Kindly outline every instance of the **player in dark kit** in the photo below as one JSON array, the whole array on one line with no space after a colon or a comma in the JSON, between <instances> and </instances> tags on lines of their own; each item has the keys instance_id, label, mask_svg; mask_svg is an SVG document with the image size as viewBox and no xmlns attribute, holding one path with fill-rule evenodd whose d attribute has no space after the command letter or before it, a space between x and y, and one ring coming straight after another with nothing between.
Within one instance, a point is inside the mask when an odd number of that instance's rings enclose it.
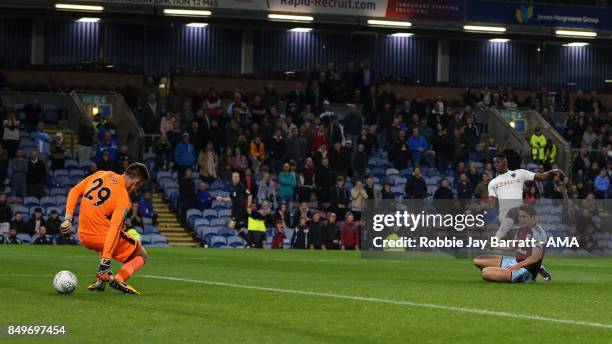
<instances>
[{"instance_id":1,"label":"player in dark kit","mask_svg":"<svg viewBox=\"0 0 612 344\"><path fill-rule=\"evenodd\" d=\"M232 184L229 198L225 197L217 196L217 201L232 202L231 213L231 218L228 224L229 227L238 231L240 236L248 242L246 235L241 230L247 227L248 216L251 212L252 196L250 192L244 184L240 183L240 176L238 172L232 172Z\"/></svg>"},{"instance_id":2,"label":"player in dark kit","mask_svg":"<svg viewBox=\"0 0 612 344\"><path fill-rule=\"evenodd\" d=\"M486 280L492 282L528 283L533 282L540 271L544 255L544 248L546 244L547 238L546 232L536 223L536 212L531 206L520 206L518 212L518 218L520 227L515 237L515 243L530 243L528 247L517 247L515 257L486 255L480 256L474 259L474 264L481 269L481 277Z\"/></svg>"}]
</instances>

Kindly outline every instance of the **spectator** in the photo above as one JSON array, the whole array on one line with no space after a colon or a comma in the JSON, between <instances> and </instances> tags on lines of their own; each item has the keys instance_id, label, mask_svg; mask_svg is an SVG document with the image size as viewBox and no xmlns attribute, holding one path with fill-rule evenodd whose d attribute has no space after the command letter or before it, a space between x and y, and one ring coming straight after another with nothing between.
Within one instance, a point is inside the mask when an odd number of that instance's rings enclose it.
<instances>
[{"instance_id":1,"label":"spectator","mask_svg":"<svg viewBox=\"0 0 612 344\"><path fill-rule=\"evenodd\" d=\"M362 128L363 122L361 115L358 113L358 109L356 104L349 104L349 110L348 114L344 118L342 124L343 124L344 132L346 139L351 141L356 142Z\"/></svg>"},{"instance_id":2,"label":"spectator","mask_svg":"<svg viewBox=\"0 0 612 344\"><path fill-rule=\"evenodd\" d=\"M315 169L312 157L306 157L304 165L300 167L298 178L298 186L297 190L299 202L310 202L312 194L314 190Z\"/></svg>"},{"instance_id":3,"label":"spectator","mask_svg":"<svg viewBox=\"0 0 612 344\"><path fill-rule=\"evenodd\" d=\"M218 96L215 89L211 88L208 93L206 103L207 114L212 118L216 118L220 115L221 111L221 100Z\"/></svg>"},{"instance_id":4,"label":"spectator","mask_svg":"<svg viewBox=\"0 0 612 344\"><path fill-rule=\"evenodd\" d=\"M17 237L17 235L18 233L16 228L12 227L11 227L9 231L9 235L5 242L8 244L16 244L18 245L22 244L22 240Z\"/></svg>"},{"instance_id":5,"label":"spectator","mask_svg":"<svg viewBox=\"0 0 612 344\"><path fill-rule=\"evenodd\" d=\"M271 248L274 249L282 249L283 247L283 242L285 238L285 235L284 231L285 227L284 222L281 220L277 220L275 224L274 233Z\"/></svg>"},{"instance_id":6,"label":"spectator","mask_svg":"<svg viewBox=\"0 0 612 344\"><path fill-rule=\"evenodd\" d=\"M36 149L39 153L44 154L41 156L47 156L50 152L50 146L53 141L49 135L44 131L44 122L38 122L37 129L35 133L34 132L34 137L36 145Z\"/></svg>"},{"instance_id":7,"label":"spectator","mask_svg":"<svg viewBox=\"0 0 612 344\"><path fill-rule=\"evenodd\" d=\"M265 200L275 208L277 207L276 192L276 185L274 181L270 178L270 174L267 172L263 172L261 179L258 184L259 186L257 196L257 203L262 204Z\"/></svg>"},{"instance_id":8,"label":"spectator","mask_svg":"<svg viewBox=\"0 0 612 344\"><path fill-rule=\"evenodd\" d=\"M436 153L436 166L439 170L443 170L448 168L453 157L454 148L452 139L449 135L447 129L443 128L441 124L438 123L437 132L432 141L433 145L433 149Z\"/></svg>"},{"instance_id":9,"label":"spectator","mask_svg":"<svg viewBox=\"0 0 612 344\"><path fill-rule=\"evenodd\" d=\"M293 128L291 132L291 136L286 142L285 156L289 159L295 161L302 161L302 160L306 153L307 147L305 139L299 135L299 132L297 128Z\"/></svg>"},{"instance_id":10,"label":"spectator","mask_svg":"<svg viewBox=\"0 0 612 344\"><path fill-rule=\"evenodd\" d=\"M595 179L594 185L596 198L599 199L606 199L607 197L608 192L610 184L610 178L609 178L607 169L603 168L605 169L601 169L600 173Z\"/></svg>"},{"instance_id":11,"label":"spectator","mask_svg":"<svg viewBox=\"0 0 612 344\"><path fill-rule=\"evenodd\" d=\"M525 204L532 204L537 201L540 197L540 194L538 189L535 185L531 184L528 188L527 191L524 191L523 196L523 200Z\"/></svg>"},{"instance_id":12,"label":"spectator","mask_svg":"<svg viewBox=\"0 0 612 344\"><path fill-rule=\"evenodd\" d=\"M175 121L173 124L173 128L166 134L168 141L169 141L172 152L173 152L177 145L181 142L183 133L180 123L179 123Z\"/></svg>"},{"instance_id":13,"label":"spectator","mask_svg":"<svg viewBox=\"0 0 612 344\"><path fill-rule=\"evenodd\" d=\"M407 183L405 187L405 195L406 199L424 199L427 195L427 187L425 182L422 176L420 168L416 167L414 170L410 179Z\"/></svg>"},{"instance_id":14,"label":"spectator","mask_svg":"<svg viewBox=\"0 0 612 344\"><path fill-rule=\"evenodd\" d=\"M591 166L590 155L588 150L586 147L582 147L579 153L574 160L572 166L572 173L576 176L581 178L585 174L587 169Z\"/></svg>"},{"instance_id":15,"label":"spectator","mask_svg":"<svg viewBox=\"0 0 612 344\"><path fill-rule=\"evenodd\" d=\"M64 168L65 158L65 150L66 152L65 145L63 134L61 132L57 132L55 136L50 150L51 154L51 170L55 171L55 170Z\"/></svg>"},{"instance_id":16,"label":"spectator","mask_svg":"<svg viewBox=\"0 0 612 344\"><path fill-rule=\"evenodd\" d=\"M284 163L283 167L283 171L279 174L279 183L280 187L279 190L279 194L280 200L288 205L292 202L294 194L295 186L296 188L297 182L296 177L294 172L290 171L290 167L289 163Z\"/></svg>"},{"instance_id":17,"label":"spectator","mask_svg":"<svg viewBox=\"0 0 612 344\"><path fill-rule=\"evenodd\" d=\"M16 228L18 233L21 233L30 234L27 223L26 223L22 213L18 211L15 214L14 218L10 225L10 227L12 227Z\"/></svg>"},{"instance_id":18,"label":"spectator","mask_svg":"<svg viewBox=\"0 0 612 344\"><path fill-rule=\"evenodd\" d=\"M208 183L212 183L218 178L217 174L218 160L217 156L214 150L213 144L210 141L206 146L205 150L200 151L198 158L199 174L202 180Z\"/></svg>"},{"instance_id":19,"label":"spectator","mask_svg":"<svg viewBox=\"0 0 612 344\"><path fill-rule=\"evenodd\" d=\"M102 155L102 159L99 161L97 166L100 170L107 171L115 171L117 168L116 161L111 160L110 158L110 154L108 151L104 151Z\"/></svg>"},{"instance_id":20,"label":"spectator","mask_svg":"<svg viewBox=\"0 0 612 344\"><path fill-rule=\"evenodd\" d=\"M454 197L453 192L450 190L449 185L449 181L445 178L441 181L440 186L435 192L432 199L453 199Z\"/></svg>"},{"instance_id":21,"label":"spectator","mask_svg":"<svg viewBox=\"0 0 612 344\"><path fill-rule=\"evenodd\" d=\"M338 176L336 180L336 185L332 190L330 202L332 211L336 214L338 220L343 221L345 217L351 197L350 192L346 189L345 184L344 178L342 176Z\"/></svg>"},{"instance_id":22,"label":"spectator","mask_svg":"<svg viewBox=\"0 0 612 344\"><path fill-rule=\"evenodd\" d=\"M250 155L254 173L259 175L259 169L261 165L265 159L265 152L264 145L260 137L258 136L253 140L251 141L250 148Z\"/></svg>"},{"instance_id":23,"label":"spectator","mask_svg":"<svg viewBox=\"0 0 612 344\"><path fill-rule=\"evenodd\" d=\"M234 150L234 154L232 157L230 162L232 169L236 170L242 173L248 168L248 161L245 155L242 154L242 151L240 147L235 147Z\"/></svg>"},{"instance_id":24,"label":"spectator","mask_svg":"<svg viewBox=\"0 0 612 344\"><path fill-rule=\"evenodd\" d=\"M13 196L21 197L21 198L25 197L26 193L26 184L29 162L23 156L23 150L17 149L15 158L11 159L9 163L9 167L10 183Z\"/></svg>"},{"instance_id":25,"label":"spectator","mask_svg":"<svg viewBox=\"0 0 612 344\"><path fill-rule=\"evenodd\" d=\"M32 244L37 245L53 245L53 240L52 236L47 234L47 231L45 226L44 225L39 228L37 237L32 243Z\"/></svg>"},{"instance_id":26,"label":"spectator","mask_svg":"<svg viewBox=\"0 0 612 344\"><path fill-rule=\"evenodd\" d=\"M340 229L340 240L342 244L342 250L353 249L359 252L360 238L360 230L358 226L354 223L354 219L353 214L349 212L346 215L346 220Z\"/></svg>"},{"instance_id":27,"label":"spectator","mask_svg":"<svg viewBox=\"0 0 612 344\"><path fill-rule=\"evenodd\" d=\"M342 146L338 141L334 145L332 150L329 154L329 159L331 168L335 171L337 175L345 177L349 174L350 164L350 151Z\"/></svg>"},{"instance_id":28,"label":"spectator","mask_svg":"<svg viewBox=\"0 0 612 344\"><path fill-rule=\"evenodd\" d=\"M4 131L3 132L3 145L8 152L10 160L15 157L17 149L19 148L20 134L19 129L20 123L13 111L9 111L7 118L3 122Z\"/></svg>"},{"instance_id":29,"label":"spectator","mask_svg":"<svg viewBox=\"0 0 612 344\"><path fill-rule=\"evenodd\" d=\"M139 200L139 208L138 206L139 215L144 218L150 218L154 226L156 224L158 215L155 211L153 205L152 195L150 191L146 190L141 196Z\"/></svg>"},{"instance_id":30,"label":"spectator","mask_svg":"<svg viewBox=\"0 0 612 344\"><path fill-rule=\"evenodd\" d=\"M289 227L287 226L291 223L290 220L290 216L287 208L287 204L285 203L281 203L279 207L275 212L273 218L274 223L278 222L279 220L283 222L284 227Z\"/></svg>"},{"instance_id":31,"label":"spectator","mask_svg":"<svg viewBox=\"0 0 612 344\"><path fill-rule=\"evenodd\" d=\"M31 152L31 157L28 162L27 175L26 179L27 181L27 192L28 196L32 196L40 198L45 196L45 185L47 174L45 164L38 158L38 154L35 150Z\"/></svg>"},{"instance_id":32,"label":"spectator","mask_svg":"<svg viewBox=\"0 0 612 344\"><path fill-rule=\"evenodd\" d=\"M386 181L385 182L383 185L383 188L381 192L381 199L386 200L395 200L395 195L393 191L391 190L391 186L390 182Z\"/></svg>"},{"instance_id":33,"label":"spectator","mask_svg":"<svg viewBox=\"0 0 612 344\"><path fill-rule=\"evenodd\" d=\"M160 134L167 134L174 127L174 123L176 119L172 113L166 111L166 115L161 119L160 124Z\"/></svg>"},{"instance_id":34,"label":"spectator","mask_svg":"<svg viewBox=\"0 0 612 344\"><path fill-rule=\"evenodd\" d=\"M282 164L282 160L285 155L286 144L285 140L282 135L280 129L276 129L270 143L268 151L269 155L270 172L276 174L280 172Z\"/></svg>"},{"instance_id":35,"label":"spectator","mask_svg":"<svg viewBox=\"0 0 612 344\"><path fill-rule=\"evenodd\" d=\"M45 226L47 222L43 219L42 210L41 208L36 208L33 214L29 220L26 225L27 230L27 234L33 235L39 231L40 227Z\"/></svg>"},{"instance_id":36,"label":"spectator","mask_svg":"<svg viewBox=\"0 0 612 344\"><path fill-rule=\"evenodd\" d=\"M96 151L96 156L95 161L97 162L101 160L104 152L107 152L109 155L109 160L116 161L118 152L118 148L116 142L112 138L111 132L104 133L102 141L98 145Z\"/></svg>"},{"instance_id":37,"label":"spectator","mask_svg":"<svg viewBox=\"0 0 612 344\"><path fill-rule=\"evenodd\" d=\"M585 131L582 136L582 146L585 146L590 149L592 148L596 149L597 145L598 135L593 131L593 127L588 125Z\"/></svg>"},{"instance_id":38,"label":"spectator","mask_svg":"<svg viewBox=\"0 0 612 344\"><path fill-rule=\"evenodd\" d=\"M157 99L155 94L149 94L147 98L147 103L143 106L140 117L140 122L146 134L157 134L160 127L160 123L162 114L162 107L158 104Z\"/></svg>"},{"instance_id":39,"label":"spectator","mask_svg":"<svg viewBox=\"0 0 612 344\"><path fill-rule=\"evenodd\" d=\"M318 150L323 146L327 146L329 143L327 134L326 134L323 126L320 122L315 124L315 129L312 134L310 144L310 152L314 152Z\"/></svg>"},{"instance_id":40,"label":"spectator","mask_svg":"<svg viewBox=\"0 0 612 344\"><path fill-rule=\"evenodd\" d=\"M557 148L553 141L549 138L544 149L544 159L543 163L545 167L545 170L550 170L552 167L556 162L557 152Z\"/></svg>"},{"instance_id":41,"label":"spectator","mask_svg":"<svg viewBox=\"0 0 612 344\"><path fill-rule=\"evenodd\" d=\"M154 150L156 157L156 166L163 170L168 170L172 159L172 148L170 143L167 137L167 134L161 134L159 139L155 146Z\"/></svg>"},{"instance_id":42,"label":"spectator","mask_svg":"<svg viewBox=\"0 0 612 344\"><path fill-rule=\"evenodd\" d=\"M324 222L323 229L323 241L324 245L322 248L326 250L331 250L339 248L339 234L338 227L336 222L337 216L335 213L331 211L327 213L327 220L325 224Z\"/></svg>"},{"instance_id":43,"label":"spectator","mask_svg":"<svg viewBox=\"0 0 612 344\"><path fill-rule=\"evenodd\" d=\"M106 132L110 132L112 139L116 141L117 139L117 132L115 124L113 122L113 117L114 116L110 115L107 117L102 119L102 123L98 126L98 140L102 140L103 137Z\"/></svg>"},{"instance_id":44,"label":"spectator","mask_svg":"<svg viewBox=\"0 0 612 344\"><path fill-rule=\"evenodd\" d=\"M489 178L489 174L485 173L483 173L481 178L483 179L479 182L474 191L474 198L477 199L488 199L488 190Z\"/></svg>"},{"instance_id":45,"label":"spectator","mask_svg":"<svg viewBox=\"0 0 612 344\"><path fill-rule=\"evenodd\" d=\"M361 180L356 180L354 188L351 191L351 213L353 214L355 221L361 221L362 212L365 210L366 204L366 200L368 199L368 195L365 189Z\"/></svg>"},{"instance_id":46,"label":"spectator","mask_svg":"<svg viewBox=\"0 0 612 344\"><path fill-rule=\"evenodd\" d=\"M306 218L307 221L310 221L312 217L312 212L309 208L309 206L308 202L301 202L298 208L294 211L293 216L293 222L292 226L297 227L301 218Z\"/></svg>"},{"instance_id":47,"label":"spectator","mask_svg":"<svg viewBox=\"0 0 612 344\"><path fill-rule=\"evenodd\" d=\"M408 141L406 137L406 131L401 130L396 141L392 143L390 149L391 157L390 159L394 167L399 170L405 169L407 166L409 160L410 162L411 154L410 149Z\"/></svg>"},{"instance_id":48,"label":"spectator","mask_svg":"<svg viewBox=\"0 0 612 344\"><path fill-rule=\"evenodd\" d=\"M177 145L174 152L174 159L178 166L179 170L179 174L183 174L185 169L189 167L190 168L194 165L196 161L195 152L194 146L190 142L190 136L188 133L184 133L182 142Z\"/></svg>"},{"instance_id":49,"label":"spectator","mask_svg":"<svg viewBox=\"0 0 612 344\"><path fill-rule=\"evenodd\" d=\"M51 235L56 242L59 240L60 234L60 226L62 222L62 221L59 216L59 214L56 209L52 210L51 211L49 216L50 217L46 220L45 225L48 234Z\"/></svg>"},{"instance_id":50,"label":"spectator","mask_svg":"<svg viewBox=\"0 0 612 344\"><path fill-rule=\"evenodd\" d=\"M367 153L363 144L358 144L355 152L352 157L352 161L353 178L358 179L362 179L366 174L369 159Z\"/></svg>"},{"instance_id":51,"label":"spectator","mask_svg":"<svg viewBox=\"0 0 612 344\"><path fill-rule=\"evenodd\" d=\"M382 198L380 187L374 184L374 177L370 176L366 176L366 184L364 190L365 188L367 195L368 193L368 199L378 201Z\"/></svg>"},{"instance_id":52,"label":"spectator","mask_svg":"<svg viewBox=\"0 0 612 344\"><path fill-rule=\"evenodd\" d=\"M469 179L466 173L461 173L460 176L457 186L457 198L460 199L472 199L473 195L473 189Z\"/></svg>"},{"instance_id":53,"label":"spectator","mask_svg":"<svg viewBox=\"0 0 612 344\"><path fill-rule=\"evenodd\" d=\"M531 136L529 141L532 151L532 159L537 163L544 161L545 155L545 146L547 142L546 138L542 133L540 128L536 127L534 132Z\"/></svg>"},{"instance_id":54,"label":"spectator","mask_svg":"<svg viewBox=\"0 0 612 344\"><path fill-rule=\"evenodd\" d=\"M412 128L412 134L408 140L408 144L411 153L413 165L417 167L420 166L422 158L426 156L428 147L428 144L424 137L419 134L419 128Z\"/></svg>"},{"instance_id":55,"label":"spectator","mask_svg":"<svg viewBox=\"0 0 612 344\"><path fill-rule=\"evenodd\" d=\"M298 223L295 227L295 232L292 243L292 248L297 249L304 249L308 248L308 243L307 239L309 231L308 223L308 219L305 217L301 217L298 219Z\"/></svg>"},{"instance_id":56,"label":"spectator","mask_svg":"<svg viewBox=\"0 0 612 344\"><path fill-rule=\"evenodd\" d=\"M198 189L195 196L195 208L200 209L198 210L203 210L211 208L212 204L213 198L207 190L207 186L205 182L200 182L198 186Z\"/></svg>"},{"instance_id":57,"label":"spectator","mask_svg":"<svg viewBox=\"0 0 612 344\"><path fill-rule=\"evenodd\" d=\"M7 203L7 199L6 194L2 193L0 193L0 233L7 232L8 230L9 223L11 219L11 208L9 204Z\"/></svg>"},{"instance_id":58,"label":"spectator","mask_svg":"<svg viewBox=\"0 0 612 344\"><path fill-rule=\"evenodd\" d=\"M320 220L321 215L318 211L313 214L312 220L308 226L309 228L307 234L307 243L308 247L312 250L317 249L325 249L324 240L324 229L323 225Z\"/></svg>"},{"instance_id":59,"label":"spectator","mask_svg":"<svg viewBox=\"0 0 612 344\"><path fill-rule=\"evenodd\" d=\"M135 202L132 205L130 210L127 215L127 221L130 226L135 227L143 227L143 221L139 211L139 203Z\"/></svg>"}]
</instances>

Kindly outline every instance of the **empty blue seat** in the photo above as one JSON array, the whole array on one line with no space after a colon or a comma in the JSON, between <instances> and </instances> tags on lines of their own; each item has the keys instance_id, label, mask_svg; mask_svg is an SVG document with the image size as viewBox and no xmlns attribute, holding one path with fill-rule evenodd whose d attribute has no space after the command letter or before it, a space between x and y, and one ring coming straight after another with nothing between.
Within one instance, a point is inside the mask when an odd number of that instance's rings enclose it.
<instances>
[{"instance_id":1,"label":"empty blue seat","mask_svg":"<svg viewBox=\"0 0 612 344\"><path fill-rule=\"evenodd\" d=\"M218 211L218 216L219 218L226 217L231 217L231 209L223 209Z\"/></svg>"},{"instance_id":2,"label":"empty blue seat","mask_svg":"<svg viewBox=\"0 0 612 344\"><path fill-rule=\"evenodd\" d=\"M46 196L42 198L41 197L40 204L43 207L48 207L55 206L57 205L56 200L54 197Z\"/></svg>"},{"instance_id":3,"label":"empty blue seat","mask_svg":"<svg viewBox=\"0 0 612 344\"><path fill-rule=\"evenodd\" d=\"M28 244L32 242L32 238L29 234L25 233L18 233L17 236L24 244Z\"/></svg>"},{"instance_id":4,"label":"empty blue seat","mask_svg":"<svg viewBox=\"0 0 612 344\"><path fill-rule=\"evenodd\" d=\"M202 226L210 226L210 221L206 219L199 217L201 218L195 218L192 223L192 228L196 228Z\"/></svg>"},{"instance_id":5,"label":"empty blue seat","mask_svg":"<svg viewBox=\"0 0 612 344\"><path fill-rule=\"evenodd\" d=\"M218 248L227 246L227 241L225 237L216 235L218 236L213 236L210 240L210 246L213 247Z\"/></svg>"},{"instance_id":6,"label":"empty blue seat","mask_svg":"<svg viewBox=\"0 0 612 344\"><path fill-rule=\"evenodd\" d=\"M236 232L234 230L227 228L223 228L217 231L218 236L219 235L227 238L228 237L234 236Z\"/></svg>"},{"instance_id":7,"label":"empty blue seat","mask_svg":"<svg viewBox=\"0 0 612 344\"><path fill-rule=\"evenodd\" d=\"M167 239L164 235L158 234L151 234L150 237L150 242L153 244L163 243L167 243Z\"/></svg>"},{"instance_id":8,"label":"empty blue seat","mask_svg":"<svg viewBox=\"0 0 612 344\"><path fill-rule=\"evenodd\" d=\"M144 224L143 231L146 234L155 234L160 233L159 229L156 227L152 225L146 224Z\"/></svg>"},{"instance_id":9,"label":"empty blue seat","mask_svg":"<svg viewBox=\"0 0 612 344\"><path fill-rule=\"evenodd\" d=\"M39 206L40 204L40 202L38 198L34 197L25 197L24 200L24 205L27 207Z\"/></svg>"},{"instance_id":10,"label":"empty blue seat","mask_svg":"<svg viewBox=\"0 0 612 344\"><path fill-rule=\"evenodd\" d=\"M227 245L234 248L241 248L245 247L246 243L241 237L237 236L232 236L227 238Z\"/></svg>"},{"instance_id":11,"label":"empty blue seat","mask_svg":"<svg viewBox=\"0 0 612 344\"><path fill-rule=\"evenodd\" d=\"M216 210L212 209L207 209L202 212L202 217L206 219L211 220L219 217Z\"/></svg>"}]
</instances>

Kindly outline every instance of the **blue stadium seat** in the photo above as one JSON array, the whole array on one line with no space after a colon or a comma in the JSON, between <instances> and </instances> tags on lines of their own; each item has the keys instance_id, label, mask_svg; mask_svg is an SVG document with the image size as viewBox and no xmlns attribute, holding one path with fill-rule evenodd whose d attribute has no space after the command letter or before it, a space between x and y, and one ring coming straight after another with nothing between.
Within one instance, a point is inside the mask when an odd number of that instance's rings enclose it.
<instances>
[{"instance_id":1,"label":"blue stadium seat","mask_svg":"<svg viewBox=\"0 0 612 344\"><path fill-rule=\"evenodd\" d=\"M193 219L193 222L189 222L192 224L192 228L196 228L202 226L210 226L210 221L206 219L199 217L201 218L197 218Z\"/></svg>"},{"instance_id":2,"label":"blue stadium seat","mask_svg":"<svg viewBox=\"0 0 612 344\"><path fill-rule=\"evenodd\" d=\"M203 219L204 218L209 220L213 219L218 218L218 215L216 210L211 209L207 209L202 212Z\"/></svg>"},{"instance_id":3,"label":"blue stadium seat","mask_svg":"<svg viewBox=\"0 0 612 344\"><path fill-rule=\"evenodd\" d=\"M156 227L152 225L144 224L143 231L146 234L155 234L160 233L159 229Z\"/></svg>"},{"instance_id":4,"label":"blue stadium seat","mask_svg":"<svg viewBox=\"0 0 612 344\"><path fill-rule=\"evenodd\" d=\"M217 234L220 236L226 237L227 238L235 235L236 232L234 230L227 228L223 228L219 230L218 230Z\"/></svg>"},{"instance_id":5,"label":"blue stadium seat","mask_svg":"<svg viewBox=\"0 0 612 344\"><path fill-rule=\"evenodd\" d=\"M232 236L227 238L227 245L233 248L243 248L246 246L246 242L241 237L237 236Z\"/></svg>"},{"instance_id":6,"label":"blue stadium seat","mask_svg":"<svg viewBox=\"0 0 612 344\"><path fill-rule=\"evenodd\" d=\"M36 197L25 197L23 202L26 207L29 207L40 206L40 202L38 198Z\"/></svg>"},{"instance_id":7,"label":"blue stadium seat","mask_svg":"<svg viewBox=\"0 0 612 344\"><path fill-rule=\"evenodd\" d=\"M218 217L220 218L231 217L231 209L223 209L218 211Z\"/></svg>"},{"instance_id":8,"label":"blue stadium seat","mask_svg":"<svg viewBox=\"0 0 612 344\"><path fill-rule=\"evenodd\" d=\"M46 196L42 198L41 197L40 203L41 207L45 208L48 207L56 206L57 204L56 200L54 197Z\"/></svg>"},{"instance_id":9,"label":"blue stadium seat","mask_svg":"<svg viewBox=\"0 0 612 344\"><path fill-rule=\"evenodd\" d=\"M221 236L213 236L210 240L210 246L212 247L219 248L227 246L227 241L225 237Z\"/></svg>"},{"instance_id":10,"label":"blue stadium seat","mask_svg":"<svg viewBox=\"0 0 612 344\"><path fill-rule=\"evenodd\" d=\"M29 234L25 233L18 233L17 236L22 242L22 243L26 244L30 244L32 242L32 238Z\"/></svg>"},{"instance_id":11,"label":"blue stadium seat","mask_svg":"<svg viewBox=\"0 0 612 344\"><path fill-rule=\"evenodd\" d=\"M227 225L228 222L226 218L216 218L210 220L210 225L214 227L217 226L223 226Z\"/></svg>"},{"instance_id":12,"label":"blue stadium seat","mask_svg":"<svg viewBox=\"0 0 612 344\"><path fill-rule=\"evenodd\" d=\"M141 244L145 245L149 245L151 243L150 238L151 237L147 234L142 234L141 237Z\"/></svg>"},{"instance_id":13,"label":"blue stadium seat","mask_svg":"<svg viewBox=\"0 0 612 344\"><path fill-rule=\"evenodd\" d=\"M163 243L167 243L168 242L166 237L164 235L158 234L151 234L150 237L150 242L153 244Z\"/></svg>"},{"instance_id":14,"label":"blue stadium seat","mask_svg":"<svg viewBox=\"0 0 612 344\"><path fill-rule=\"evenodd\" d=\"M66 196L67 194L67 190L62 188L51 188L50 192L50 196L56 196L54 197L61 196Z\"/></svg>"}]
</instances>

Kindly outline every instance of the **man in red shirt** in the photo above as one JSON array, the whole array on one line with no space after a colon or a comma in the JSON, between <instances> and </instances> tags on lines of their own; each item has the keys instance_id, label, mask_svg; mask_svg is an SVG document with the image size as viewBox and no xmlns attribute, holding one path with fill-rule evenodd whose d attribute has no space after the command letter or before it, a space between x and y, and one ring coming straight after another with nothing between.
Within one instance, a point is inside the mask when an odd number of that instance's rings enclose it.
<instances>
[{"instance_id":1,"label":"man in red shirt","mask_svg":"<svg viewBox=\"0 0 612 344\"><path fill-rule=\"evenodd\" d=\"M354 218L353 213L347 212L345 216L345 220L344 224L340 228L341 245L341 250L352 249L359 251L360 237L360 233L359 226L354 222Z\"/></svg>"}]
</instances>

